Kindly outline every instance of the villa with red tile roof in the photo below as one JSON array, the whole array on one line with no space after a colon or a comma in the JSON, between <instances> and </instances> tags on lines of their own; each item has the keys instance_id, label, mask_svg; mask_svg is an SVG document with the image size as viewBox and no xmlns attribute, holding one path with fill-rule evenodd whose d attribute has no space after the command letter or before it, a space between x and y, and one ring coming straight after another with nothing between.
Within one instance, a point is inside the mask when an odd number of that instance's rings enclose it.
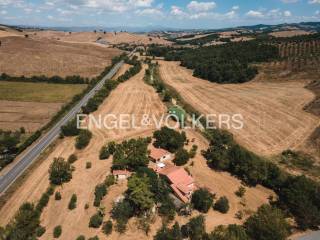
<instances>
[{"instance_id":1,"label":"villa with red tile roof","mask_svg":"<svg viewBox=\"0 0 320 240\"><path fill-rule=\"evenodd\" d=\"M189 202L193 193L196 188L195 182L192 176L189 175L187 171L183 168L175 166L170 164L163 168L160 168L156 171L161 175L163 175L167 177L171 184L170 186L179 199L183 201L185 203Z\"/></svg>"},{"instance_id":2,"label":"villa with red tile roof","mask_svg":"<svg viewBox=\"0 0 320 240\"><path fill-rule=\"evenodd\" d=\"M171 158L171 154L167 150L159 148L152 148L150 151L149 157L150 157L152 161L157 162L161 162L167 160L169 160Z\"/></svg>"}]
</instances>

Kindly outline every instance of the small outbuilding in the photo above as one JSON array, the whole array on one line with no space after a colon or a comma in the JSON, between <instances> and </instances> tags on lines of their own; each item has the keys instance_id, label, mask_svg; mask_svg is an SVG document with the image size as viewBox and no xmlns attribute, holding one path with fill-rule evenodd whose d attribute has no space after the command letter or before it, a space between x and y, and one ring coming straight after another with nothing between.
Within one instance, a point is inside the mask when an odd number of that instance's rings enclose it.
<instances>
[{"instance_id":1,"label":"small outbuilding","mask_svg":"<svg viewBox=\"0 0 320 240\"><path fill-rule=\"evenodd\" d=\"M131 172L130 172L127 170L113 170L112 174L113 174L114 177L118 180L122 180L126 179L131 176Z\"/></svg>"}]
</instances>

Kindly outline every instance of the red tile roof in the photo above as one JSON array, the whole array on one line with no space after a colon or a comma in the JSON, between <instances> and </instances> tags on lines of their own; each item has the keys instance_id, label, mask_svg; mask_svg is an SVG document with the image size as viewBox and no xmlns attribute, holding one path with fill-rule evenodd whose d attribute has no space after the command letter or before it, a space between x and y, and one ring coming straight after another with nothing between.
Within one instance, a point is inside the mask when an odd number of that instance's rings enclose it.
<instances>
[{"instance_id":1,"label":"red tile roof","mask_svg":"<svg viewBox=\"0 0 320 240\"><path fill-rule=\"evenodd\" d=\"M125 170L113 170L112 174L115 175L130 175L131 173L129 171Z\"/></svg>"},{"instance_id":2,"label":"red tile roof","mask_svg":"<svg viewBox=\"0 0 320 240\"><path fill-rule=\"evenodd\" d=\"M157 160L168 154L168 151L164 149L158 148L152 148L150 152L150 155L149 156L153 159Z\"/></svg>"}]
</instances>

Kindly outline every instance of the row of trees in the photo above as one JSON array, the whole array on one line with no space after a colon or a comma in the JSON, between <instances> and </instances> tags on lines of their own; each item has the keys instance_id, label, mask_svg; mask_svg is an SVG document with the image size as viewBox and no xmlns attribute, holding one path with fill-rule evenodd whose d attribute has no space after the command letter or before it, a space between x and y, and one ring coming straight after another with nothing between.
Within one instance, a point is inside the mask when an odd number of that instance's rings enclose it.
<instances>
[{"instance_id":1,"label":"row of trees","mask_svg":"<svg viewBox=\"0 0 320 240\"><path fill-rule=\"evenodd\" d=\"M258 156L235 143L232 136L228 133L220 130L213 130L207 132L210 143L209 149L203 153L208 162L209 166L217 170L227 171L235 175L246 183L250 185L260 184L272 189L278 194L279 198L275 203L275 205L289 212L295 219L301 229L316 228L320 225L320 185L304 176L292 176L283 171L275 164Z\"/></svg>"},{"instance_id":2,"label":"row of trees","mask_svg":"<svg viewBox=\"0 0 320 240\"><path fill-rule=\"evenodd\" d=\"M15 76L11 76L3 72L0 76L0 81L20 82L35 82L39 83L40 82L58 84L89 84L90 80L91 79L85 78L84 78L78 75L68 76L64 78L59 76L55 76L49 77L45 76L45 75L28 77L22 76L19 77Z\"/></svg>"},{"instance_id":3,"label":"row of trees","mask_svg":"<svg viewBox=\"0 0 320 240\"><path fill-rule=\"evenodd\" d=\"M189 222L181 226L176 222L171 229L164 225L157 233L154 237L154 240L180 240L188 238L191 240L229 240L233 239L242 240L247 240L251 239L260 240L286 240L290 233L289 223L288 225L284 215L280 210L268 205L262 205L256 213L249 217L243 226L233 224L225 226L218 226L211 233L207 233L206 230L205 219L203 215L191 218Z\"/></svg>"}]
</instances>

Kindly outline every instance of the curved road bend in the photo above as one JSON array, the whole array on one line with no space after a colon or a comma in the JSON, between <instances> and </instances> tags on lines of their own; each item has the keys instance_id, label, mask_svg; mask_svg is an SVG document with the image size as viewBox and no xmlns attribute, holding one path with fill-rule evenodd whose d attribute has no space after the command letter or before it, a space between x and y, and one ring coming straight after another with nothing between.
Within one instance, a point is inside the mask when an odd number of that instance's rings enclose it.
<instances>
[{"instance_id":1,"label":"curved road bend","mask_svg":"<svg viewBox=\"0 0 320 240\"><path fill-rule=\"evenodd\" d=\"M117 72L124 62L120 60L120 62L116 64L104 78L89 92L57 123L43 136L41 137L39 141L31 146L20 156L20 160L15 163L9 171L0 177L0 195L5 192L16 179L26 170L41 153L44 150L59 136L61 126L65 124L70 120L75 117L78 112L80 111L82 106L86 105L89 99L95 95L96 91L100 90L103 86L106 80L112 78ZM128 56L130 57L134 52L133 50Z\"/></svg>"}]
</instances>

